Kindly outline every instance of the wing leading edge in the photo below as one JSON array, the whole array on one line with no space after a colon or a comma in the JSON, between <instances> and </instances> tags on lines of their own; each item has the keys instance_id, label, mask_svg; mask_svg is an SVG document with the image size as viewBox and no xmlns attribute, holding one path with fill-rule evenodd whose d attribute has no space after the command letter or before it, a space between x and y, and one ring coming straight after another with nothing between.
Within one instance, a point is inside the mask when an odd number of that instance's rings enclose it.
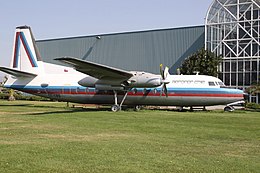
<instances>
[{"instance_id":1,"label":"wing leading edge","mask_svg":"<svg viewBox=\"0 0 260 173\"><path fill-rule=\"evenodd\" d=\"M125 80L130 78L134 75L132 73L116 68L88 61L77 59L79 58L69 57L63 57L54 59L70 65L72 66L78 71L93 77L102 80Z\"/></svg>"}]
</instances>

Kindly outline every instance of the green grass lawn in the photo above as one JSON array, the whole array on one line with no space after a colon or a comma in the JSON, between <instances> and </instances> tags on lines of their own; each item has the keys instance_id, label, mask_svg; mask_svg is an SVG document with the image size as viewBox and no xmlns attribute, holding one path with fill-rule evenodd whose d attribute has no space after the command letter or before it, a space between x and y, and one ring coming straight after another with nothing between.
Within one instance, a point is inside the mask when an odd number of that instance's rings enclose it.
<instances>
[{"instance_id":1,"label":"green grass lawn","mask_svg":"<svg viewBox=\"0 0 260 173\"><path fill-rule=\"evenodd\" d=\"M98 110L91 108L66 108L66 103L50 102L39 102L21 101L9 102L0 100L0 172L70 172L120 172L205 172L260 172L260 112L239 111L228 113L221 111L210 111L204 112L200 111L190 112L160 111L144 110L139 112L125 111L113 113L105 109Z\"/></svg>"}]
</instances>

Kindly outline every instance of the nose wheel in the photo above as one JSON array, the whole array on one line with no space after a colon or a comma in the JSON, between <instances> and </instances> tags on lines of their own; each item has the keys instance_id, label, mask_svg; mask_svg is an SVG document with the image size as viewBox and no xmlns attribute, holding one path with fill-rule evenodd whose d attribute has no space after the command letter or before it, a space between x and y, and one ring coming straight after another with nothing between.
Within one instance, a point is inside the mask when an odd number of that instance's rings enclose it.
<instances>
[{"instance_id":1,"label":"nose wheel","mask_svg":"<svg viewBox=\"0 0 260 173\"><path fill-rule=\"evenodd\" d=\"M226 106L224 109L225 112L231 112L235 110L234 107L230 106Z\"/></svg>"}]
</instances>

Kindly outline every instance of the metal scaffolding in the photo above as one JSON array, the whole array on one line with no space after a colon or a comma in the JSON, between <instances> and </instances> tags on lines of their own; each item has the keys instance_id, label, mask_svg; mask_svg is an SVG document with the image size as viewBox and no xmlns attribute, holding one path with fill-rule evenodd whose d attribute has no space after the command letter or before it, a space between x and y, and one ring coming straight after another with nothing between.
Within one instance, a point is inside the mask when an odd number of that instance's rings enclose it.
<instances>
[{"instance_id":1,"label":"metal scaffolding","mask_svg":"<svg viewBox=\"0 0 260 173\"><path fill-rule=\"evenodd\" d=\"M260 0L214 0L209 9L206 16L205 27L205 47L218 55L223 55L223 60L219 67L219 78L223 80L227 86L238 88L245 89L252 84L260 82L260 11ZM248 101L260 103L260 94L256 96L250 96Z\"/></svg>"}]
</instances>

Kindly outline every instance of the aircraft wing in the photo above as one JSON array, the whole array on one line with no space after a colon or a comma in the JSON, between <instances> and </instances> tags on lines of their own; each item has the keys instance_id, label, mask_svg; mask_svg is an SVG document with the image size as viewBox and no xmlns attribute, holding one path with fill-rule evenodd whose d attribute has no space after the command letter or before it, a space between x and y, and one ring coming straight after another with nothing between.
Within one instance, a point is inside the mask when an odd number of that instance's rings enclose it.
<instances>
[{"instance_id":1,"label":"aircraft wing","mask_svg":"<svg viewBox=\"0 0 260 173\"><path fill-rule=\"evenodd\" d=\"M2 71L13 76L18 77L23 77L32 78L38 75L31 73L18 70L6 67L0 67L0 71Z\"/></svg>"},{"instance_id":2,"label":"aircraft wing","mask_svg":"<svg viewBox=\"0 0 260 173\"><path fill-rule=\"evenodd\" d=\"M78 71L93 77L98 79L111 80L124 80L128 79L133 76L133 74L127 71L126 71L108 66L92 62L78 59L79 58L69 57L63 57L54 59L70 65L72 66Z\"/></svg>"}]
</instances>

